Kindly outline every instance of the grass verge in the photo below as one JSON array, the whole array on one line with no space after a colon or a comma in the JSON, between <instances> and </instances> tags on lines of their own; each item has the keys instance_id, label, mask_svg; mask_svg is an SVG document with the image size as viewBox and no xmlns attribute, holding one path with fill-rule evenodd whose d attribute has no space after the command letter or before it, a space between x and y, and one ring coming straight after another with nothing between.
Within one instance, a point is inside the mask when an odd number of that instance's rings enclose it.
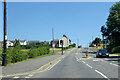
<instances>
[{"instance_id":1,"label":"grass verge","mask_svg":"<svg viewBox=\"0 0 120 80\"><path fill-rule=\"evenodd\" d=\"M115 54L120 56L120 53L113 53Z\"/></svg>"}]
</instances>

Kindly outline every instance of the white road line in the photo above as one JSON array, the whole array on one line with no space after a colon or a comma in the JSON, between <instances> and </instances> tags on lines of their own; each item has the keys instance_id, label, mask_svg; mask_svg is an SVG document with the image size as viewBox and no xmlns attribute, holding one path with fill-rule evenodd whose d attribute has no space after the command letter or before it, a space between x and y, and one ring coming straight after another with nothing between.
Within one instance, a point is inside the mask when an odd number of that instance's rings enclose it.
<instances>
[{"instance_id":1,"label":"white road line","mask_svg":"<svg viewBox=\"0 0 120 80\"><path fill-rule=\"evenodd\" d=\"M92 60L95 61L100 61L98 60Z\"/></svg>"},{"instance_id":2,"label":"white road line","mask_svg":"<svg viewBox=\"0 0 120 80\"><path fill-rule=\"evenodd\" d=\"M24 78L31 78L27 76L27 77Z\"/></svg>"},{"instance_id":3,"label":"white road line","mask_svg":"<svg viewBox=\"0 0 120 80\"><path fill-rule=\"evenodd\" d=\"M28 76L32 77L34 75L30 74Z\"/></svg>"},{"instance_id":4,"label":"white road line","mask_svg":"<svg viewBox=\"0 0 120 80\"><path fill-rule=\"evenodd\" d=\"M109 78L102 73L97 70L94 71L100 74L100 75L109 80L111 80Z\"/></svg>"},{"instance_id":5,"label":"white road line","mask_svg":"<svg viewBox=\"0 0 120 80\"><path fill-rule=\"evenodd\" d=\"M78 56L77 58L75 55L76 60L79 62Z\"/></svg>"},{"instance_id":6,"label":"white road line","mask_svg":"<svg viewBox=\"0 0 120 80\"><path fill-rule=\"evenodd\" d=\"M86 63L84 61L81 62Z\"/></svg>"},{"instance_id":7,"label":"white road line","mask_svg":"<svg viewBox=\"0 0 120 80\"><path fill-rule=\"evenodd\" d=\"M12 77L15 78L20 78L18 76L14 76L16 77Z\"/></svg>"},{"instance_id":8,"label":"white road line","mask_svg":"<svg viewBox=\"0 0 120 80\"><path fill-rule=\"evenodd\" d=\"M92 68L90 65L86 64L88 67Z\"/></svg>"},{"instance_id":9,"label":"white road line","mask_svg":"<svg viewBox=\"0 0 120 80\"><path fill-rule=\"evenodd\" d=\"M109 63L112 65L119 67L117 64Z\"/></svg>"}]
</instances>

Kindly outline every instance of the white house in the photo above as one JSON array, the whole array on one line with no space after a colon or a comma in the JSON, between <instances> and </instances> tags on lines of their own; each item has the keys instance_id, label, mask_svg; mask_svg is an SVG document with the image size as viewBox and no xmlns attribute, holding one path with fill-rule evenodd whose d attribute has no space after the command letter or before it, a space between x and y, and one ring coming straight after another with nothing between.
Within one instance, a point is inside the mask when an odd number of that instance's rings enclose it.
<instances>
[{"instance_id":1,"label":"white house","mask_svg":"<svg viewBox=\"0 0 120 80\"><path fill-rule=\"evenodd\" d=\"M69 47L70 44L71 46L71 40L66 37L66 35L62 35L64 36L60 39L55 40L54 43L56 47L62 47L61 43L60 45L61 40L63 40L63 47Z\"/></svg>"},{"instance_id":2,"label":"white house","mask_svg":"<svg viewBox=\"0 0 120 80\"><path fill-rule=\"evenodd\" d=\"M26 40L20 40L20 45L27 45L27 44Z\"/></svg>"},{"instance_id":3,"label":"white house","mask_svg":"<svg viewBox=\"0 0 120 80\"><path fill-rule=\"evenodd\" d=\"M7 45L6 43L8 49L9 46L13 46L15 44L11 41L7 41Z\"/></svg>"}]
</instances>

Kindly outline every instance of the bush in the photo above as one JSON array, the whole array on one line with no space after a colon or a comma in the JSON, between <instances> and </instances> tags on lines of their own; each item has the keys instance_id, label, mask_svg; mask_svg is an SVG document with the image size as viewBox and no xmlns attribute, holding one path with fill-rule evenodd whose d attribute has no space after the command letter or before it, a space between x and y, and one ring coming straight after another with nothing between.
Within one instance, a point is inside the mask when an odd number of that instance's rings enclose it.
<instances>
[{"instance_id":1,"label":"bush","mask_svg":"<svg viewBox=\"0 0 120 80\"><path fill-rule=\"evenodd\" d=\"M120 46L118 46L112 49L112 53L120 53Z\"/></svg>"},{"instance_id":2,"label":"bush","mask_svg":"<svg viewBox=\"0 0 120 80\"><path fill-rule=\"evenodd\" d=\"M8 48L7 51L7 64L12 63L13 63L25 60L29 58L33 58L39 56L47 54L49 54L50 50L49 51L49 46L42 47L38 47L38 48L33 47L29 50L22 50L21 47L17 46L13 48ZM24 47L24 46L23 45L23 47Z\"/></svg>"},{"instance_id":3,"label":"bush","mask_svg":"<svg viewBox=\"0 0 120 80\"><path fill-rule=\"evenodd\" d=\"M7 49L7 64L11 63L12 61L12 49Z\"/></svg>"},{"instance_id":4,"label":"bush","mask_svg":"<svg viewBox=\"0 0 120 80\"><path fill-rule=\"evenodd\" d=\"M21 49L15 48L12 50L12 55L11 53L12 57L12 63L13 63L24 60L24 53L22 53Z\"/></svg>"},{"instance_id":5,"label":"bush","mask_svg":"<svg viewBox=\"0 0 120 80\"><path fill-rule=\"evenodd\" d=\"M36 48L32 48L31 50L30 48L29 54L28 52L29 58L33 58L37 56L39 53L38 49Z\"/></svg>"}]
</instances>

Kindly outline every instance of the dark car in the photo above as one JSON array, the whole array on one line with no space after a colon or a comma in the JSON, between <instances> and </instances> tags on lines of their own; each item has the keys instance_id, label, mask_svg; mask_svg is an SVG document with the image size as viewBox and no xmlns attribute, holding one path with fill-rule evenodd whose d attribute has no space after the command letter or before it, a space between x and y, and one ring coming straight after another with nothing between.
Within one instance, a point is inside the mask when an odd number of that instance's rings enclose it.
<instances>
[{"instance_id":1,"label":"dark car","mask_svg":"<svg viewBox=\"0 0 120 80\"><path fill-rule=\"evenodd\" d=\"M99 57L109 57L109 53L104 49L98 49L97 53L96 54L97 59Z\"/></svg>"}]
</instances>

